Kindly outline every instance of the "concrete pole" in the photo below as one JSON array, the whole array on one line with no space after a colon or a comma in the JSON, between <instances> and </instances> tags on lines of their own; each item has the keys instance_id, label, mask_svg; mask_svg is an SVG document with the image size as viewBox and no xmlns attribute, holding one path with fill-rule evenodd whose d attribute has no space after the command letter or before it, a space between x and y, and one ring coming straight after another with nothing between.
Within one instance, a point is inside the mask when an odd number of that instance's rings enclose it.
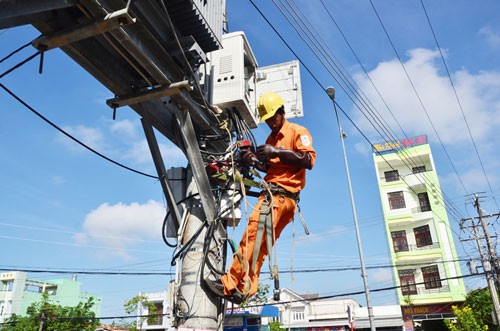
<instances>
[{"instance_id":1,"label":"concrete pole","mask_svg":"<svg viewBox=\"0 0 500 331\"><path fill-rule=\"evenodd\" d=\"M335 91L333 87L328 87L327 92L333 103L341 140L344 159L347 177L350 196L351 204L355 227L359 255L365 292L366 297L369 321L371 331L376 331L374 322L373 307L372 307L368 281L365 264L361 240L354 197L351 183L350 174L346 152L345 147L344 140L346 136L342 129L338 114L336 107L335 98Z\"/></svg>"},{"instance_id":2,"label":"concrete pole","mask_svg":"<svg viewBox=\"0 0 500 331\"><path fill-rule=\"evenodd\" d=\"M199 196L194 196L188 203L188 214L185 225L181 227L182 231L181 242L184 247L193 236L197 236L194 242L181 258L180 274L178 287L175 294L175 307L171 307L178 318L177 330L204 330L223 330L224 308L222 304L222 300L209 291L205 291L202 277L207 278L209 271L204 262L204 243L207 231L206 216ZM214 233L214 238L210 242L209 253L206 258L211 259L211 263L219 270L223 268L223 228L219 225ZM185 196L196 195L198 190L192 181Z\"/></svg>"}]
</instances>

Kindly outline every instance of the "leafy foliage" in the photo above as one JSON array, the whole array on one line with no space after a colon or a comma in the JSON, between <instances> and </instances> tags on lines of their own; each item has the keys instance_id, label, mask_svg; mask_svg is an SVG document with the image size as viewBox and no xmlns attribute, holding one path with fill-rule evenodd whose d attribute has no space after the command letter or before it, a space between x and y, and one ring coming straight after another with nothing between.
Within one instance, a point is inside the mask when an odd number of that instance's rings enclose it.
<instances>
[{"instance_id":1,"label":"leafy foliage","mask_svg":"<svg viewBox=\"0 0 500 331\"><path fill-rule=\"evenodd\" d=\"M285 329L280 327L282 326L281 325L279 321L274 321L269 323L270 329L270 331L285 331Z\"/></svg>"},{"instance_id":2,"label":"leafy foliage","mask_svg":"<svg viewBox=\"0 0 500 331\"><path fill-rule=\"evenodd\" d=\"M91 309L95 304L95 300L92 296L85 302L81 302L76 306L72 307L57 305L49 302L49 297L47 293L43 293L41 301L31 304L27 309L26 316L22 316L14 314L5 322L2 330L9 331L28 331L39 330L40 326L44 331L94 331L99 324L99 320L95 319L95 314Z\"/></svg>"},{"instance_id":3,"label":"leafy foliage","mask_svg":"<svg viewBox=\"0 0 500 331\"><path fill-rule=\"evenodd\" d=\"M142 323L146 320L148 324L153 324L157 319L157 309L154 303L148 301L147 296L143 295L138 295L128 300L124 305L124 309L127 314L135 313L142 307L146 308L148 312L148 317L140 317L138 325L134 322L122 322L117 325L128 329L131 331L137 331L138 329L142 329Z\"/></svg>"},{"instance_id":4,"label":"leafy foliage","mask_svg":"<svg viewBox=\"0 0 500 331\"><path fill-rule=\"evenodd\" d=\"M467 295L463 307L453 307L453 311L457 318L457 322L455 323L445 320L447 326L451 331L468 330L466 331L487 330L494 330L497 328L493 323L491 312L495 309L494 308L488 288L471 290Z\"/></svg>"},{"instance_id":5,"label":"leafy foliage","mask_svg":"<svg viewBox=\"0 0 500 331\"><path fill-rule=\"evenodd\" d=\"M270 285L268 284L259 284L256 294L250 298L247 299L240 304L240 307L245 307L257 304L267 303L270 290Z\"/></svg>"},{"instance_id":6,"label":"leafy foliage","mask_svg":"<svg viewBox=\"0 0 500 331\"><path fill-rule=\"evenodd\" d=\"M488 287L483 289L478 289L470 291L467 295L466 299L465 304L472 309L477 319L481 321L486 325L488 325L491 330L495 329L492 318L491 312L494 311L494 307Z\"/></svg>"},{"instance_id":7,"label":"leafy foliage","mask_svg":"<svg viewBox=\"0 0 500 331\"><path fill-rule=\"evenodd\" d=\"M461 308L453 305L452 309L454 313L457 318L456 322L454 323L447 319L446 318L445 323L450 331L489 331L488 325L483 324L483 323L475 313L471 307L465 306Z\"/></svg>"}]
</instances>

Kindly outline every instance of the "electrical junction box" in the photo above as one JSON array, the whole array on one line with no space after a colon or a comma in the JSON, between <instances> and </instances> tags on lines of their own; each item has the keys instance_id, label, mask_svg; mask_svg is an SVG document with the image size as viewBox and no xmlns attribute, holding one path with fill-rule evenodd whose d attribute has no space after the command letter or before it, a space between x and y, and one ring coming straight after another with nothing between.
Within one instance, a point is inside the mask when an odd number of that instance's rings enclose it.
<instances>
[{"instance_id":1,"label":"electrical junction box","mask_svg":"<svg viewBox=\"0 0 500 331\"><path fill-rule=\"evenodd\" d=\"M295 60L289 62L277 64L260 68L257 69L256 78L256 101L250 105L252 109L256 109L256 103L262 93L273 92L279 94L285 101L285 117L288 119L302 117L303 115L302 97L299 61Z\"/></svg>"},{"instance_id":2,"label":"electrical junction box","mask_svg":"<svg viewBox=\"0 0 500 331\"><path fill-rule=\"evenodd\" d=\"M303 116L299 61L293 61L259 68L244 32L232 32L222 36L222 49L212 52L208 55L211 64L210 79L211 103L224 109L237 110L243 119L251 128L255 128L259 123L259 115L256 107L258 99L262 93L271 92L278 93L285 101L286 118L293 118Z\"/></svg>"}]
</instances>

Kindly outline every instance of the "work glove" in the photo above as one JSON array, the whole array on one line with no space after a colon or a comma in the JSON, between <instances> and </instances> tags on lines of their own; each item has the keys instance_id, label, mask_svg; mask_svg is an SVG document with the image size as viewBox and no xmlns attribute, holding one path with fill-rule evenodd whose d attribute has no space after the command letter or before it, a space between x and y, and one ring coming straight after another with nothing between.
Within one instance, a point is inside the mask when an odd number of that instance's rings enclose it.
<instances>
[{"instance_id":1,"label":"work glove","mask_svg":"<svg viewBox=\"0 0 500 331\"><path fill-rule=\"evenodd\" d=\"M271 145L267 144L263 145L261 145L257 147L257 158L262 161L265 160L277 157L278 155L278 149Z\"/></svg>"}]
</instances>

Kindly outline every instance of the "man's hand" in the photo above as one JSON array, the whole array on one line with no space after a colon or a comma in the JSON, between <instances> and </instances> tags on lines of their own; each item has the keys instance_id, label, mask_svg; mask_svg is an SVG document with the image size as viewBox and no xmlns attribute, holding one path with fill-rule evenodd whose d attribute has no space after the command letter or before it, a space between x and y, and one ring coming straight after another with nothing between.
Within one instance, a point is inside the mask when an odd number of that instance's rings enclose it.
<instances>
[{"instance_id":1,"label":"man's hand","mask_svg":"<svg viewBox=\"0 0 500 331\"><path fill-rule=\"evenodd\" d=\"M278 149L271 145L267 144L263 145L261 145L257 147L257 158L262 161L277 157L278 155Z\"/></svg>"},{"instance_id":2,"label":"man's hand","mask_svg":"<svg viewBox=\"0 0 500 331\"><path fill-rule=\"evenodd\" d=\"M255 162L259 160L257 159L256 155L250 150L246 150L241 156L241 160L243 164L243 165L250 166L254 166Z\"/></svg>"},{"instance_id":3,"label":"man's hand","mask_svg":"<svg viewBox=\"0 0 500 331\"><path fill-rule=\"evenodd\" d=\"M279 157L281 163L301 168L311 169L312 165L310 156L307 152L277 148L271 145L268 144L257 147L257 158L262 161L267 163L268 160L277 157Z\"/></svg>"}]
</instances>

